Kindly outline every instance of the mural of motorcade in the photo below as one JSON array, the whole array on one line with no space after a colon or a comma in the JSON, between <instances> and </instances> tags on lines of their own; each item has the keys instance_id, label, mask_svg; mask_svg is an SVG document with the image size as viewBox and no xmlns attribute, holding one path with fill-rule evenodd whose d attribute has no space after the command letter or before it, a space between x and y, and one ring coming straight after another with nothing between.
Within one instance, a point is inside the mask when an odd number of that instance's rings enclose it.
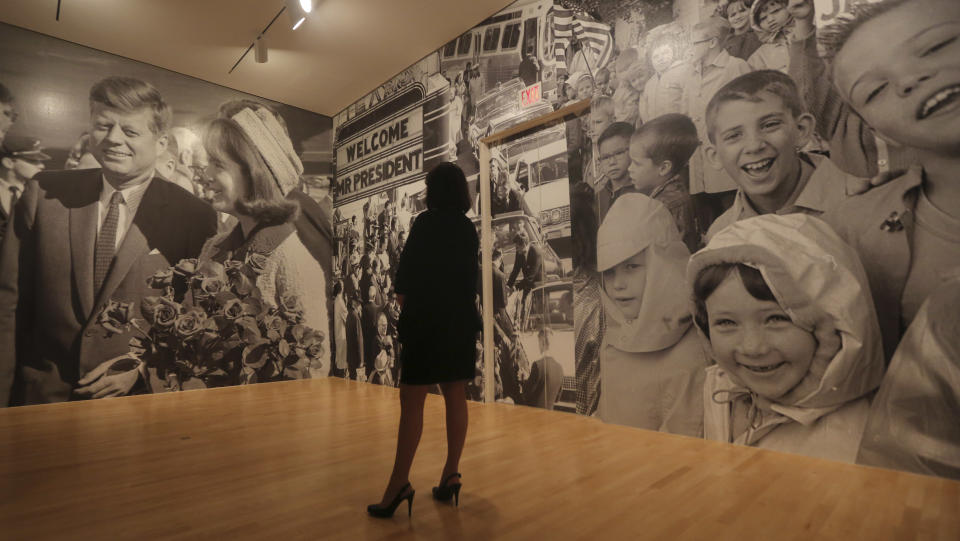
<instances>
[{"instance_id":1,"label":"mural of motorcade","mask_svg":"<svg viewBox=\"0 0 960 541\"><path fill-rule=\"evenodd\" d=\"M566 266L553 249L544 239L539 225L535 219L521 212L513 212L500 214L492 218L493 249L500 249L506 275L512 270L516 255L515 237L521 231L525 232L532 245L536 246L541 252L543 259L543 270L545 279L559 279L567 274ZM481 221L479 217L473 217L473 222L480 234Z\"/></svg>"},{"instance_id":2,"label":"mural of motorcade","mask_svg":"<svg viewBox=\"0 0 960 541\"><path fill-rule=\"evenodd\" d=\"M563 373L563 381L553 409L570 412L576 412L575 358L567 353L574 350L573 304L573 282L568 278L541 283L530 292L525 312L518 320L518 340L532 363L542 356L538 339L539 330L545 327L550 329L550 346L547 353L560 363Z\"/></svg>"}]
</instances>

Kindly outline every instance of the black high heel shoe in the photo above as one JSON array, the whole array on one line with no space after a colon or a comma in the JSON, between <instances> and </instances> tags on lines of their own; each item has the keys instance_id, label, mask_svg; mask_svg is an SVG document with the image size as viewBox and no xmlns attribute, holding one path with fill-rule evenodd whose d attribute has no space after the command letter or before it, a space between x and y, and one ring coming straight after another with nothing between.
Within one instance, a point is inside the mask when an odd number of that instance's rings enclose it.
<instances>
[{"instance_id":1,"label":"black high heel shoe","mask_svg":"<svg viewBox=\"0 0 960 541\"><path fill-rule=\"evenodd\" d=\"M408 517L412 515L412 503L415 493L409 482L404 485L390 504L383 506L379 504L371 504L367 506L368 513L372 516L380 518L391 518L397 508L403 500L408 500ZM405 492L409 489L409 493Z\"/></svg>"},{"instance_id":2,"label":"black high heel shoe","mask_svg":"<svg viewBox=\"0 0 960 541\"><path fill-rule=\"evenodd\" d=\"M463 476L459 473L453 473L446 478L441 486L433 487L432 491L434 499L438 501L449 501L451 498L455 498L455 503L458 507L459 501L459 493L462 486L460 482L450 483L450 480L455 477L459 480Z\"/></svg>"}]
</instances>

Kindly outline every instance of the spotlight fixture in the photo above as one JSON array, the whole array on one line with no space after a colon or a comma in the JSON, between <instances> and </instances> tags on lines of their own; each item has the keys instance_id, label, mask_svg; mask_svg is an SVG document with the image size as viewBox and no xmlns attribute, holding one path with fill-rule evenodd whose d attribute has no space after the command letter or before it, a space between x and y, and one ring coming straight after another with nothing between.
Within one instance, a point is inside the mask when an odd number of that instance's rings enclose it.
<instances>
[{"instance_id":1,"label":"spotlight fixture","mask_svg":"<svg viewBox=\"0 0 960 541\"><path fill-rule=\"evenodd\" d=\"M255 43L254 51L255 53L255 63L266 63L268 60L268 51L266 41L264 37L258 37Z\"/></svg>"},{"instance_id":2,"label":"spotlight fixture","mask_svg":"<svg viewBox=\"0 0 960 541\"><path fill-rule=\"evenodd\" d=\"M301 26L305 21L309 13L312 12L313 6L313 0L286 0L286 10L290 19L290 24L292 25L292 29L295 30Z\"/></svg>"}]
</instances>

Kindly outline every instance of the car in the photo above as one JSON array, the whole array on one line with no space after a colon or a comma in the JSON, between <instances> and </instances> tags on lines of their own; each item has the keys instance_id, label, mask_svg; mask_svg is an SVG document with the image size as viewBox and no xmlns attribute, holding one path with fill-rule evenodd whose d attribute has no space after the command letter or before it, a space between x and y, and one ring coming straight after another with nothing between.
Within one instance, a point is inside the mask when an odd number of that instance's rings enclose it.
<instances>
[{"instance_id":1,"label":"car","mask_svg":"<svg viewBox=\"0 0 960 541\"><path fill-rule=\"evenodd\" d=\"M544 280L563 278L566 273L563 263L554 250L544 239L538 222L530 216L520 211L502 213L492 218L493 248L501 251L505 271L508 275L512 271L516 255L516 248L513 240L518 232L524 231L531 243L539 248L543 257ZM482 238L480 217L475 217L471 219Z\"/></svg>"},{"instance_id":2,"label":"car","mask_svg":"<svg viewBox=\"0 0 960 541\"><path fill-rule=\"evenodd\" d=\"M519 319L518 330L518 338L531 363L541 357L539 345L538 334L542 327L548 328L552 331L550 339L550 351L562 367L563 379L559 396L554 405L555 410L576 413L576 389L574 348L573 293L572 280L568 278L543 283L530 291L525 312Z\"/></svg>"}]
</instances>

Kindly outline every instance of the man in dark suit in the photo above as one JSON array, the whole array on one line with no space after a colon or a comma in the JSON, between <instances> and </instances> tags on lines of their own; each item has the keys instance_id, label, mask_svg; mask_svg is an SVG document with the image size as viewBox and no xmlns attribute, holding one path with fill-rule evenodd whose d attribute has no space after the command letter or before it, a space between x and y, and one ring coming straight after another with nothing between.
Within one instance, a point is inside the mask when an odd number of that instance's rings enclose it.
<instances>
[{"instance_id":1,"label":"man in dark suit","mask_svg":"<svg viewBox=\"0 0 960 541\"><path fill-rule=\"evenodd\" d=\"M371 374L375 369L375 357L377 350L377 320L381 311L381 306L377 304L376 299L377 295L376 286L370 286L367 293L368 297L367 302L363 305L362 320L362 325L364 340L364 363L367 375Z\"/></svg>"},{"instance_id":2,"label":"man in dark suit","mask_svg":"<svg viewBox=\"0 0 960 541\"><path fill-rule=\"evenodd\" d=\"M361 280L362 282L361 273L362 271L359 265L355 265L352 269L350 275L345 282L345 297L348 299L360 301L361 299Z\"/></svg>"},{"instance_id":3,"label":"man in dark suit","mask_svg":"<svg viewBox=\"0 0 960 541\"><path fill-rule=\"evenodd\" d=\"M530 375L523 385L523 401L527 406L540 407L552 410L557 397L562 386L563 378L562 366L549 353L549 337L551 333L550 328L542 327L537 334L541 352L541 358L532 363Z\"/></svg>"},{"instance_id":4,"label":"man in dark suit","mask_svg":"<svg viewBox=\"0 0 960 541\"><path fill-rule=\"evenodd\" d=\"M0 252L0 343L11 346L0 348L0 404L34 404L129 394L140 378L140 370L113 364L129 352L129 335L107 333L96 321L109 300L133 303L133 313L138 315L141 297L158 293L147 286L147 277L184 259L196 257L206 239L216 232L216 214L208 205L174 184L154 179L156 158L164 149L172 112L154 87L137 79L113 77L97 82L90 91L91 129L91 150L103 169L60 171L41 174L27 184Z\"/></svg>"},{"instance_id":5,"label":"man in dark suit","mask_svg":"<svg viewBox=\"0 0 960 541\"><path fill-rule=\"evenodd\" d=\"M0 147L0 242L6 230L6 226L16 204L24 190L26 183L45 168L45 163L52 158L44 153L39 140L28 137L11 136L4 139Z\"/></svg>"},{"instance_id":6,"label":"man in dark suit","mask_svg":"<svg viewBox=\"0 0 960 541\"><path fill-rule=\"evenodd\" d=\"M360 301L356 298L351 298L349 302L350 309L348 313L346 324L347 336L347 354L348 376L358 380L358 372L364 369L364 365L365 353L364 348L365 344Z\"/></svg>"},{"instance_id":7,"label":"man in dark suit","mask_svg":"<svg viewBox=\"0 0 960 541\"><path fill-rule=\"evenodd\" d=\"M530 242L525 232L521 231L515 236L516 256L507 284L510 288L515 286L523 292L522 299L522 307L525 305L529 292L538 282L543 280L543 258L539 247ZM517 276L522 269L523 278L517 281Z\"/></svg>"}]
</instances>

